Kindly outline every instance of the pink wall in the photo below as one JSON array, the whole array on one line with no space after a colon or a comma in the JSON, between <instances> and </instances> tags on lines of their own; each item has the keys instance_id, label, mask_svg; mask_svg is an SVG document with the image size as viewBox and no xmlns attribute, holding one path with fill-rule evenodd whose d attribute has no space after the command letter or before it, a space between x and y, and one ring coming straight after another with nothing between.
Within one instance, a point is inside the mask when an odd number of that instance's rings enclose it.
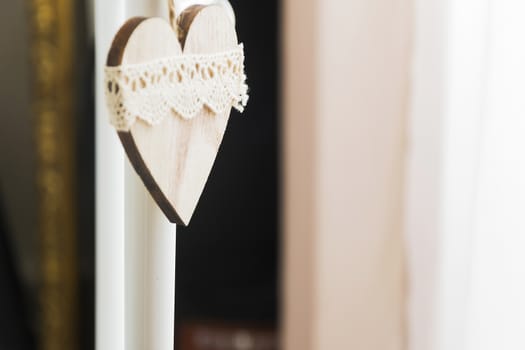
<instances>
[{"instance_id":1,"label":"pink wall","mask_svg":"<svg viewBox=\"0 0 525 350\"><path fill-rule=\"evenodd\" d=\"M285 190L284 289L284 345L286 350L329 349L389 350L403 349L405 341L404 258L401 226L406 112L408 90L411 25L411 9L409 0L380 1L376 0L350 0L345 2L333 0L287 0L284 11L284 146Z\"/></svg>"}]
</instances>

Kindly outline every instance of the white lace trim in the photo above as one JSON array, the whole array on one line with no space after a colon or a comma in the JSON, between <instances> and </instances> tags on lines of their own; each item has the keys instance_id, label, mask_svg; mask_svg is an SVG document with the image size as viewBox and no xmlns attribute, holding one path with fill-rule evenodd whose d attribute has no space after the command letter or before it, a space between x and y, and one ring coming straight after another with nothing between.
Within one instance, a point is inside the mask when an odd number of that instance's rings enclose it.
<instances>
[{"instance_id":1,"label":"white lace trim","mask_svg":"<svg viewBox=\"0 0 525 350\"><path fill-rule=\"evenodd\" d=\"M241 43L236 49L220 53L204 55L200 54L184 54L179 56L169 57L137 64L132 64L105 68L105 84L106 100L110 113L110 122L118 131L128 131L138 118L151 125L159 124L164 118L175 113L185 119L191 119L205 107L209 108L214 114L221 114L232 107L242 112L248 101L248 88L244 71L244 57L243 46Z\"/></svg>"}]
</instances>

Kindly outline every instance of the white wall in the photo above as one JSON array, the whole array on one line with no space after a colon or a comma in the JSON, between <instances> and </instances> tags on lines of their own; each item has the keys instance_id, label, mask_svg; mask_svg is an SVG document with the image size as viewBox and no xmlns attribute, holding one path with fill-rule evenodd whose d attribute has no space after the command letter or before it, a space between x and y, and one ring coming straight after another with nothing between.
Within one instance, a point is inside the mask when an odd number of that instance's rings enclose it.
<instances>
[{"instance_id":1,"label":"white wall","mask_svg":"<svg viewBox=\"0 0 525 350\"><path fill-rule=\"evenodd\" d=\"M406 227L410 277L409 296L409 350L448 350L521 349L525 347L525 305L523 297L525 293L524 223L525 199L524 123L525 105L523 97L525 74L523 67L525 51L520 43L525 27L522 17L525 6L521 2L493 0L438 1L416 0L413 80L412 84L409 161L408 165Z\"/></svg>"}]
</instances>

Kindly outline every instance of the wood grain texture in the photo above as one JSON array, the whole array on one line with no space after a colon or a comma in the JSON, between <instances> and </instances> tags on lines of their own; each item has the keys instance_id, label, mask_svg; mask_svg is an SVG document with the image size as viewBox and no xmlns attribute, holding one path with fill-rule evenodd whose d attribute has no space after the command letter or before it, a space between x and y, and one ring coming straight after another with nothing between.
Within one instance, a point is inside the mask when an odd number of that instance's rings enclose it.
<instances>
[{"instance_id":1,"label":"wood grain texture","mask_svg":"<svg viewBox=\"0 0 525 350\"><path fill-rule=\"evenodd\" d=\"M230 110L222 114L214 114L205 109L191 120L185 120L174 113L172 118L165 118L159 125L151 126L138 119L129 132L119 132L120 139L132 164L156 202L170 221L184 226L189 223L212 168L224 134L230 114ZM199 54L212 53L233 49L238 45L235 29L225 10L218 6L198 6L185 11L192 21L180 22L183 26L179 26L179 38L167 22L159 18L132 18L124 25L116 36L108 56L108 66L139 63L164 57L179 55L184 53ZM183 53L179 40L185 43Z\"/></svg>"}]
</instances>

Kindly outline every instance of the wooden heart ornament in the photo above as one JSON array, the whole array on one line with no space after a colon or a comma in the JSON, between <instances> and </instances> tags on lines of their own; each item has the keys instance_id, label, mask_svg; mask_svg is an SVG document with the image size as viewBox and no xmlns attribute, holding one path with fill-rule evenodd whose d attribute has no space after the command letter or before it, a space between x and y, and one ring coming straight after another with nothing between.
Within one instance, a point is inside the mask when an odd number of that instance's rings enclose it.
<instances>
[{"instance_id":1,"label":"wooden heart ornament","mask_svg":"<svg viewBox=\"0 0 525 350\"><path fill-rule=\"evenodd\" d=\"M108 56L106 71L106 93L111 122L115 127L131 163L156 202L171 222L188 225L212 168L226 128L232 106L242 111L247 101L247 87L244 81L242 45L238 44L235 28L224 9L218 6L194 6L180 15L178 35L166 21L159 18L131 18L117 33Z\"/></svg>"}]
</instances>

